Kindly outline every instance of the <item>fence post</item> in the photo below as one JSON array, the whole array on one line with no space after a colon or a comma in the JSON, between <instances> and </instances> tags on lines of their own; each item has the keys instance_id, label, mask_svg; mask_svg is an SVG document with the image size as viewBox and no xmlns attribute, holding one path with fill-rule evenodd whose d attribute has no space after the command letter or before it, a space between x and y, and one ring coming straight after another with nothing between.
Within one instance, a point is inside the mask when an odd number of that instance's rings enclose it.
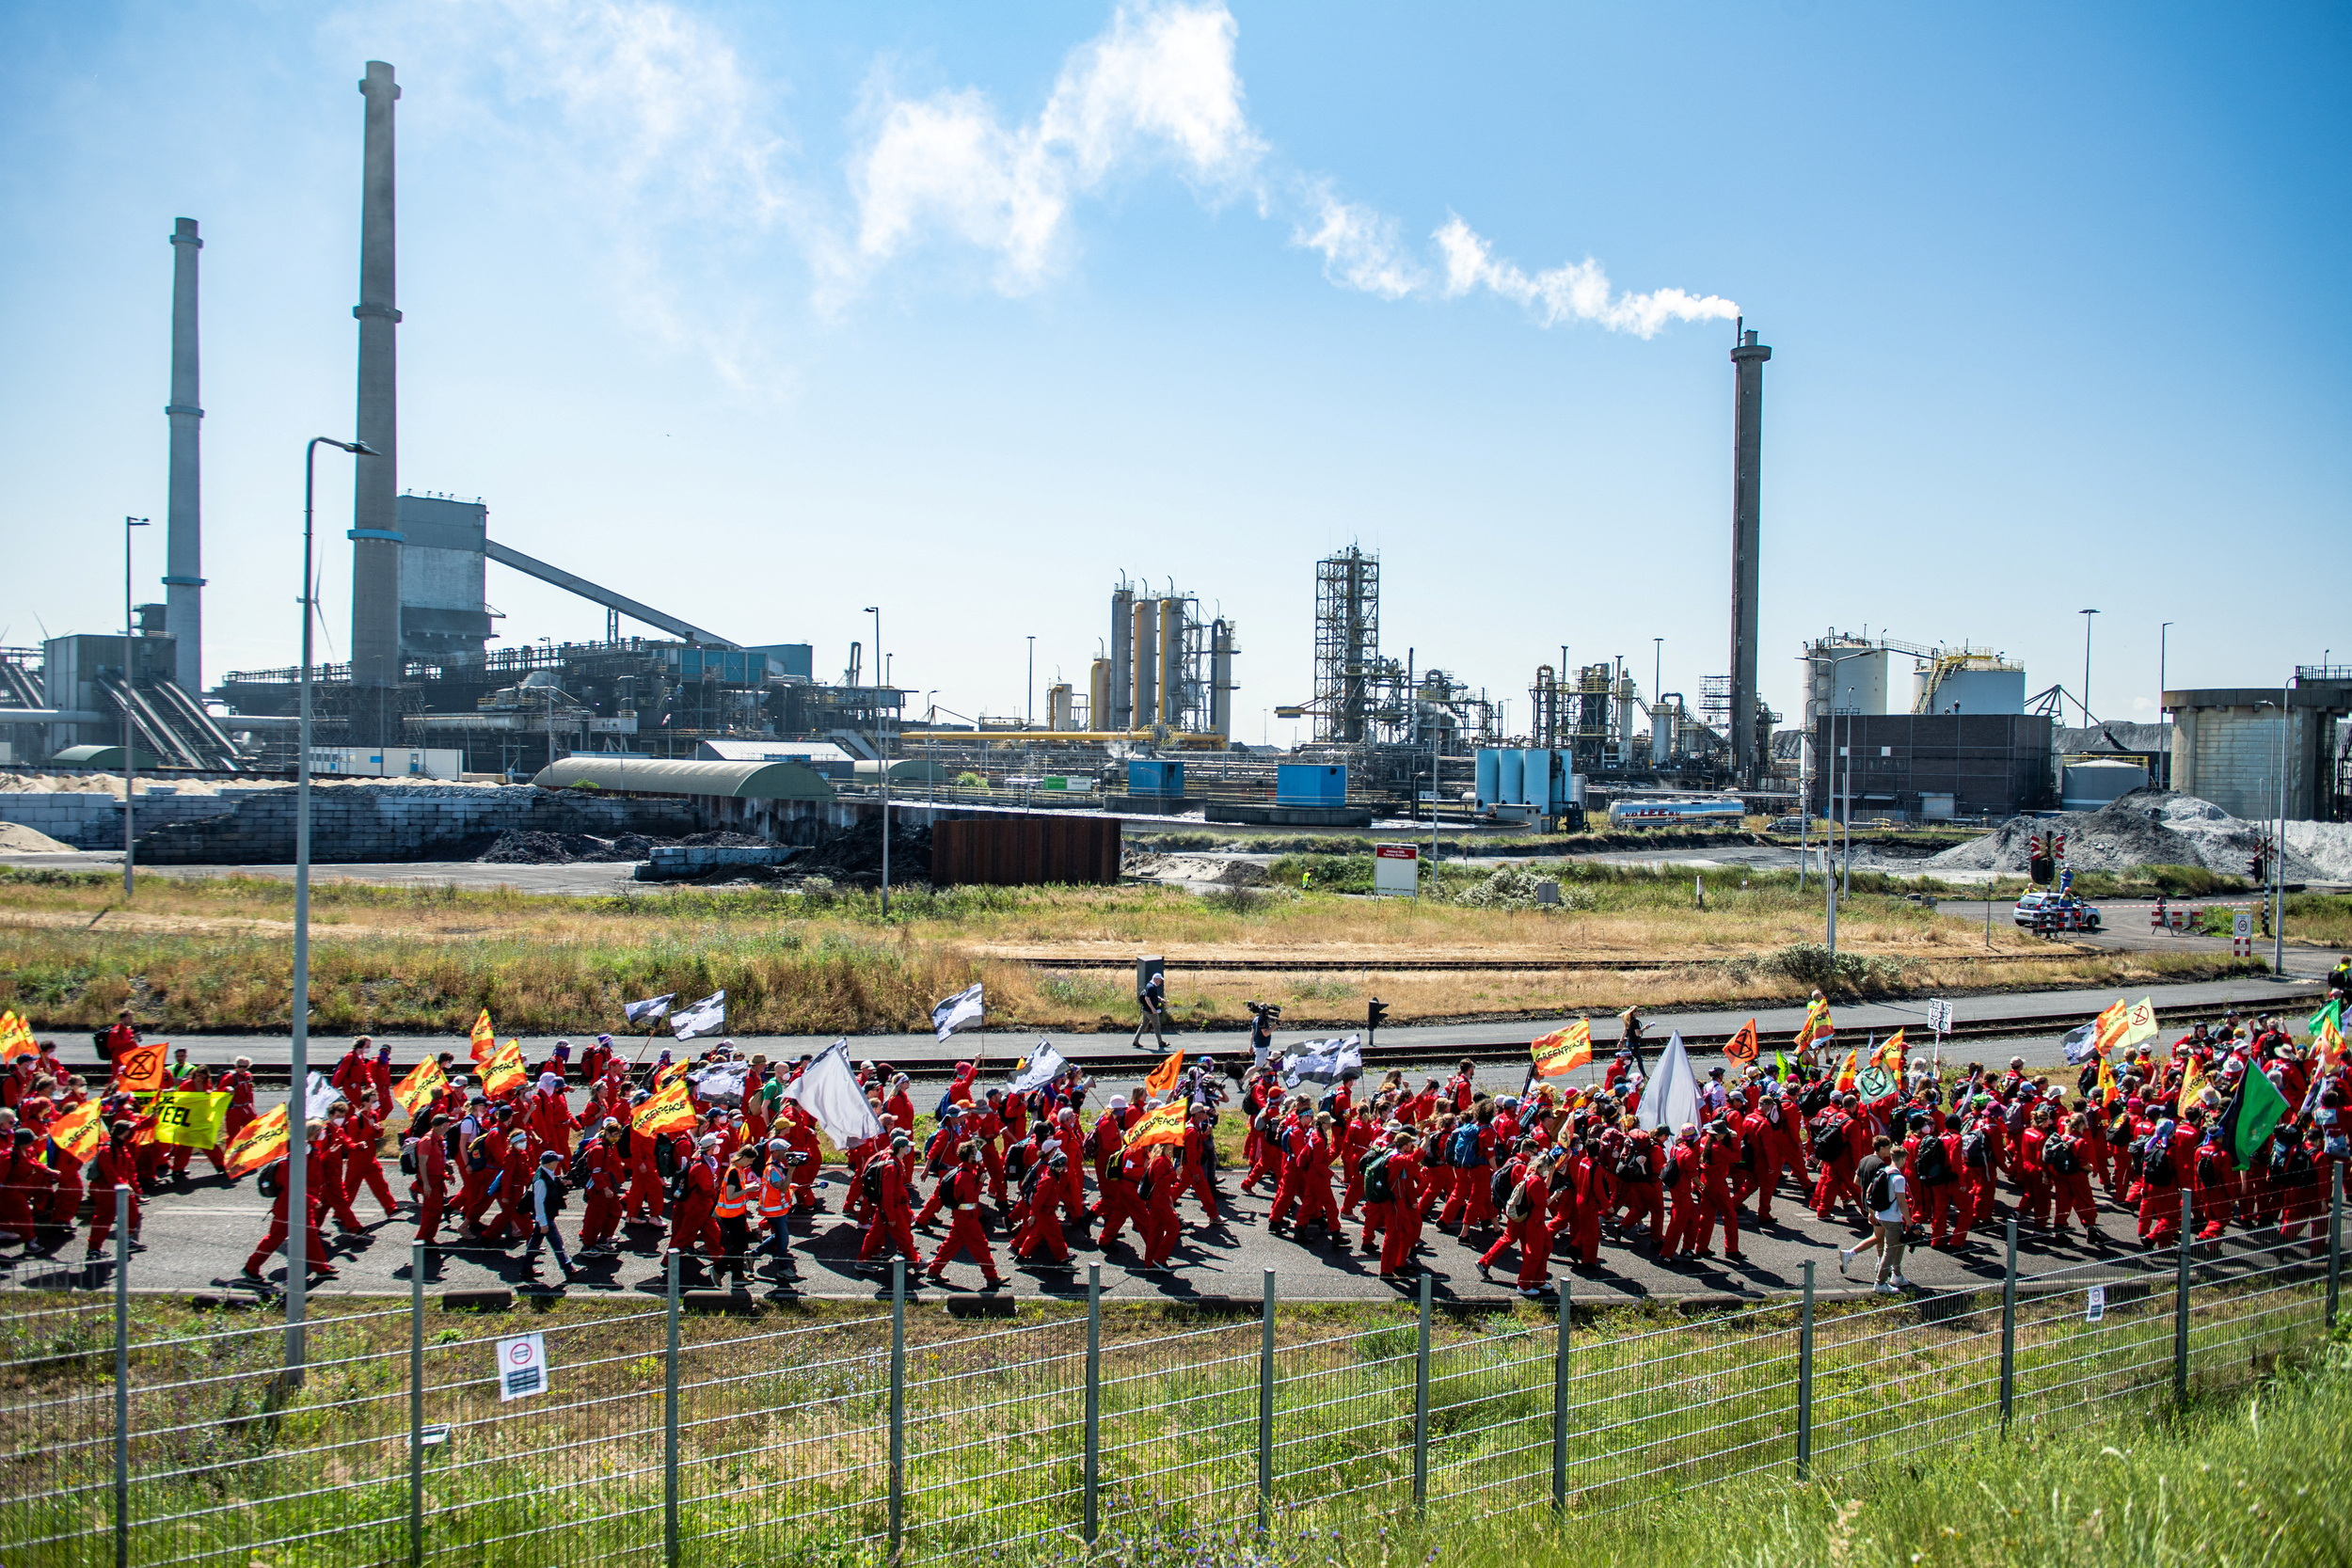
<instances>
[{"instance_id":1,"label":"fence post","mask_svg":"<svg viewBox=\"0 0 2352 1568\"><path fill-rule=\"evenodd\" d=\"M1275 1322L1276 1284L1274 1268L1263 1269L1262 1291L1262 1329L1259 1374L1259 1410L1257 1453L1257 1479L1259 1523L1262 1535L1270 1531L1273 1487L1273 1443L1275 1375Z\"/></svg>"},{"instance_id":2,"label":"fence post","mask_svg":"<svg viewBox=\"0 0 2352 1568\"><path fill-rule=\"evenodd\" d=\"M1796 1472L1800 1481L1809 1479L1812 1452L1812 1418L1815 1336L1815 1263L1809 1260L1804 1263L1799 1346Z\"/></svg>"},{"instance_id":3,"label":"fence post","mask_svg":"<svg viewBox=\"0 0 2352 1568\"><path fill-rule=\"evenodd\" d=\"M114 1268L115 1388L114 1478L114 1560L117 1568L127 1568L129 1558L129 1515L128 1511L130 1425L129 1323L130 1188L119 1182L113 1190L115 1251Z\"/></svg>"},{"instance_id":4,"label":"fence post","mask_svg":"<svg viewBox=\"0 0 2352 1568\"><path fill-rule=\"evenodd\" d=\"M1098 1502L1100 1439L1101 1315L1101 1264L1089 1263L1084 1424L1083 1534L1089 1548L1096 1542L1099 1528Z\"/></svg>"},{"instance_id":5,"label":"fence post","mask_svg":"<svg viewBox=\"0 0 2352 1568\"><path fill-rule=\"evenodd\" d=\"M2339 1162L2331 1162L2331 1189L2328 1226L2328 1256L2326 1318L2327 1326L2332 1329L2337 1318L2342 1250L2342 1221L2344 1203L2344 1164Z\"/></svg>"},{"instance_id":6,"label":"fence post","mask_svg":"<svg viewBox=\"0 0 2352 1568\"><path fill-rule=\"evenodd\" d=\"M409 1352L409 1494L408 1553L410 1568L421 1568L422 1557L423 1509L422 1495L423 1359L423 1281L427 1243L419 1239L411 1244L411 1331Z\"/></svg>"},{"instance_id":7,"label":"fence post","mask_svg":"<svg viewBox=\"0 0 2352 1568\"><path fill-rule=\"evenodd\" d=\"M665 1561L669 1568L677 1568L680 1559L679 1518L679 1422L680 1292L678 1250L673 1248L666 1254L666 1317L663 1471L664 1498L663 1531Z\"/></svg>"},{"instance_id":8,"label":"fence post","mask_svg":"<svg viewBox=\"0 0 2352 1568\"><path fill-rule=\"evenodd\" d=\"M1558 1323L1556 1334L1552 1405L1552 1501L1555 1513L1565 1513L1567 1465L1566 1454L1567 1392L1569 1378L1571 1277L1563 1275L1557 1281Z\"/></svg>"},{"instance_id":9,"label":"fence post","mask_svg":"<svg viewBox=\"0 0 2352 1568\"><path fill-rule=\"evenodd\" d=\"M904 1505L905 1379L905 1308L906 1259L899 1257L893 1261L892 1306L892 1335L889 1369L888 1529L889 1555L892 1561L897 1561L902 1543Z\"/></svg>"},{"instance_id":10,"label":"fence post","mask_svg":"<svg viewBox=\"0 0 2352 1568\"><path fill-rule=\"evenodd\" d=\"M1415 1509L1422 1509L1425 1504L1428 1461L1429 1381L1431 1348L1432 1275L1425 1268L1421 1274L1419 1292L1415 1371L1413 1494Z\"/></svg>"},{"instance_id":11,"label":"fence post","mask_svg":"<svg viewBox=\"0 0 2352 1568\"><path fill-rule=\"evenodd\" d=\"M2016 1307L2017 1302L2017 1220L2013 1215L2007 1221L2005 1275L2003 1291L1999 1402L2002 1425L2005 1432L2012 1418L2014 1391Z\"/></svg>"},{"instance_id":12,"label":"fence post","mask_svg":"<svg viewBox=\"0 0 2352 1568\"><path fill-rule=\"evenodd\" d=\"M2178 1248L2175 1306L2173 1382L2176 1402L2186 1402L2189 1359L2190 1291L2193 1235L2192 1190L2185 1187L2180 1190L2181 1207L2181 1230Z\"/></svg>"}]
</instances>

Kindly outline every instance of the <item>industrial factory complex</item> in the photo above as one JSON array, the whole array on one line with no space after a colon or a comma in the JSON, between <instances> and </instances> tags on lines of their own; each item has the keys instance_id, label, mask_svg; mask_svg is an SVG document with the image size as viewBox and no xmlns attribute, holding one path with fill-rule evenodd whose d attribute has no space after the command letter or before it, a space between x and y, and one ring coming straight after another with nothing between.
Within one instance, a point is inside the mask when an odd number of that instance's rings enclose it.
<instances>
[{"instance_id":1,"label":"industrial factory complex","mask_svg":"<svg viewBox=\"0 0 2352 1568\"><path fill-rule=\"evenodd\" d=\"M493 503L405 487L398 435L393 69L372 61L360 85L365 105L354 515L317 536L326 570L351 572L350 660L311 667L311 767L316 775L440 780L453 798L530 785L566 796L597 832L729 827L796 842L855 824L888 794L932 819L1010 811L1330 828L1430 821L1572 831L1595 812L1641 822L1703 814L1971 822L2101 804L2144 784L2191 792L2246 818L2352 819L2352 669L2302 668L2289 687L2163 692L2169 724L2102 724L1994 648L1827 633L1796 648L1759 645L1766 346L1743 323L1730 350L1732 479L1725 665L1695 693L1646 689L1623 657L1575 665L1531 648L1525 685L1501 694L1461 680L1439 650L1383 641L1380 558L1342 540L1320 561L1252 563L1312 590L1313 668L1253 673L1259 687L1301 699L1273 711L1311 725L1311 739L1279 752L1235 735L1240 629L1175 582L1104 578L1100 639L1084 683L1050 684L1040 713L999 721L946 715L891 683L879 650L739 641L501 542ZM18 772L137 772L162 804L174 779L234 780L266 793L296 771L304 684L299 667L214 672L204 666L199 223L174 224L167 571L160 601L131 606L133 625L0 650L0 763ZM552 643L501 621L489 599L492 565L567 590L606 610L600 641ZM1769 709L1761 673L1785 657L1802 663L1802 711ZM120 842L120 813L80 826L50 811L42 831L92 847ZM415 832L391 847L425 855L485 826ZM169 860L186 811L153 812L154 857ZM337 847L332 815L322 819L321 859L353 858L384 843ZM260 858L280 847L268 832L246 845Z\"/></svg>"}]
</instances>

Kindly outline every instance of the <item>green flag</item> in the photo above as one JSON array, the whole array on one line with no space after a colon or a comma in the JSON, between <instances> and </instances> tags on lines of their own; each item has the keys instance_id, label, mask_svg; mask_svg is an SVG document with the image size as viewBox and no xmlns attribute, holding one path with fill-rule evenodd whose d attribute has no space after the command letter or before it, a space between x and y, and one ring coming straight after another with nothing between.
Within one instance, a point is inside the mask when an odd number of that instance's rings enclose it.
<instances>
[{"instance_id":1,"label":"green flag","mask_svg":"<svg viewBox=\"0 0 2352 1568\"><path fill-rule=\"evenodd\" d=\"M2328 1003L2312 1016L2308 1022L2308 1033L2314 1042L2332 1025L2338 1032L2342 1032L2344 1026L2341 1013L2341 999L2331 999Z\"/></svg>"},{"instance_id":2,"label":"green flag","mask_svg":"<svg viewBox=\"0 0 2352 1568\"><path fill-rule=\"evenodd\" d=\"M1788 1082L1790 1065L1785 1053L1775 1051L1775 1079L1784 1085Z\"/></svg>"},{"instance_id":3,"label":"green flag","mask_svg":"<svg viewBox=\"0 0 2352 1568\"><path fill-rule=\"evenodd\" d=\"M2221 1121L2225 1145L2233 1153L2239 1170L2248 1169L2268 1142L2275 1128L2290 1113L2287 1101L2263 1071L2249 1068L2224 1111Z\"/></svg>"}]
</instances>

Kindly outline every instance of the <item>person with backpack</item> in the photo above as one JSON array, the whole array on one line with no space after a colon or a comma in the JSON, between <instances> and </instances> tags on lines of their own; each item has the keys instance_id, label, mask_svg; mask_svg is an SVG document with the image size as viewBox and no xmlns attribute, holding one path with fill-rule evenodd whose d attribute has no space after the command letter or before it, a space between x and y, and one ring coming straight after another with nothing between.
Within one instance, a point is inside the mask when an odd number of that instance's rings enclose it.
<instances>
[{"instance_id":1,"label":"person with backpack","mask_svg":"<svg viewBox=\"0 0 2352 1568\"><path fill-rule=\"evenodd\" d=\"M1580 1261L1575 1265L1589 1271L1598 1266L1602 1217L1613 1199L1613 1182L1601 1159L1599 1139L1588 1138L1562 1151L1566 1164L1568 1222L1566 1227L1569 1253ZM1555 1161L1554 1173L1560 1173L1559 1161Z\"/></svg>"},{"instance_id":2,"label":"person with backpack","mask_svg":"<svg viewBox=\"0 0 2352 1568\"><path fill-rule=\"evenodd\" d=\"M1664 1162L1661 1168L1661 1182L1670 1205L1670 1220L1664 1243L1658 1255L1661 1258L1694 1256L1698 1250L1697 1232L1704 1172L1699 1148L1700 1132L1696 1124L1686 1124L1666 1148Z\"/></svg>"},{"instance_id":3,"label":"person with backpack","mask_svg":"<svg viewBox=\"0 0 2352 1568\"><path fill-rule=\"evenodd\" d=\"M2064 1237L2070 1216L2080 1218L2088 1243L2103 1246L2105 1239L2098 1224L2098 1212L2091 1184L2092 1163L2087 1152L2095 1119L2086 1112L2076 1112L2052 1132L2042 1146L2042 1160L2051 1180L2054 1205L2054 1235Z\"/></svg>"},{"instance_id":4,"label":"person with backpack","mask_svg":"<svg viewBox=\"0 0 2352 1568\"><path fill-rule=\"evenodd\" d=\"M1919 1212L1928 1221L1930 1247L1941 1249L1947 1245L1947 1220L1956 1220L1948 1231L1948 1243L1956 1247L1965 1243L1972 1208L1966 1195L1962 1151L1961 1117L1950 1113L1940 1120L1931 1110L1923 1117L1925 1124L1912 1162L1920 1186Z\"/></svg>"},{"instance_id":5,"label":"person with backpack","mask_svg":"<svg viewBox=\"0 0 2352 1568\"><path fill-rule=\"evenodd\" d=\"M1867 1196L1873 1189L1881 1173L1893 1160L1896 1150L1891 1139L1883 1135L1875 1136L1870 1151L1858 1162L1855 1172L1859 1191ZM1839 1248L1839 1270L1841 1276L1847 1273L1849 1265L1864 1252L1880 1250L1883 1244L1873 1212L1870 1219L1870 1234L1851 1246Z\"/></svg>"},{"instance_id":6,"label":"person with backpack","mask_svg":"<svg viewBox=\"0 0 2352 1568\"><path fill-rule=\"evenodd\" d=\"M2177 1148L2185 1128L2192 1141L2196 1135L2195 1127L2162 1117L2139 1146L2138 1214L2137 1236L2142 1245L2153 1250L2176 1243L2182 1215L2182 1196L2194 1173Z\"/></svg>"},{"instance_id":7,"label":"person with backpack","mask_svg":"<svg viewBox=\"0 0 2352 1568\"><path fill-rule=\"evenodd\" d=\"M2019 1215L2026 1226L2041 1229L2048 1226L2052 1195L2048 1172L2042 1157L2056 1115L2047 1101L2036 1101L2027 1116L2027 1123L2020 1140L2017 1174L2021 1189Z\"/></svg>"},{"instance_id":8,"label":"person with backpack","mask_svg":"<svg viewBox=\"0 0 2352 1568\"><path fill-rule=\"evenodd\" d=\"M523 1260L527 1273L535 1278L539 1268L539 1255L543 1244L551 1251L566 1284L576 1276L556 1221L569 1189L564 1178L564 1155L551 1148L541 1152L538 1164L528 1183L527 1216L530 1231Z\"/></svg>"},{"instance_id":9,"label":"person with backpack","mask_svg":"<svg viewBox=\"0 0 2352 1568\"><path fill-rule=\"evenodd\" d=\"M1859 1132L1851 1106L1851 1095L1834 1092L1808 1127L1812 1156L1820 1163L1820 1172L1811 1204L1818 1217L1826 1222L1832 1218L1832 1210L1843 1203L1861 1205L1861 1196L1855 1186L1854 1174L1859 1156L1867 1150L1854 1148Z\"/></svg>"},{"instance_id":10,"label":"person with backpack","mask_svg":"<svg viewBox=\"0 0 2352 1568\"><path fill-rule=\"evenodd\" d=\"M1188 1192L1198 1197L1202 1207L1206 1225L1214 1230L1222 1225L1216 1177L1217 1168L1215 1132L1218 1112L1209 1103L1195 1103L1190 1113L1182 1148L1182 1165L1178 1181L1179 1195ZM1333 1230L1338 1229L1336 1219L1330 1222ZM1327 1199L1328 1178L1325 1183Z\"/></svg>"},{"instance_id":11,"label":"person with backpack","mask_svg":"<svg viewBox=\"0 0 2352 1568\"><path fill-rule=\"evenodd\" d=\"M889 1151L868 1160L858 1177L869 1215L856 1259L861 1268L878 1260L885 1247L895 1247L911 1272L920 1272L924 1261L914 1237L913 1210L909 1186L914 1157L912 1142L904 1132L895 1133Z\"/></svg>"},{"instance_id":12,"label":"person with backpack","mask_svg":"<svg viewBox=\"0 0 2352 1568\"><path fill-rule=\"evenodd\" d=\"M668 1249L680 1256L682 1267L692 1266L699 1275L701 1265L694 1263L694 1248L701 1246L705 1259L717 1259L725 1254L725 1239L714 1214L720 1192L719 1136L707 1132L695 1141L692 1154L685 1159L671 1181L670 1195L674 1209Z\"/></svg>"},{"instance_id":13,"label":"person with backpack","mask_svg":"<svg viewBox=\"0 0 2352 1568\"><path fill-rule=\"evenodd\" d=\"M1910 1283L1901 1272L1908 1215L1905 1189L1906 1181L1899 1164L1885 1159L1870 1179L1864 1199L1873 1220L1875 1244L1881 1254L1874 1285L1878 1293L1891 1295L1908 1289ZM1883 1156L1892 1148L1890 1141L1881 1137L1873 1148Z\"/></svg>"},{"instance_id":14,"label":"person with backpack","mask_svg":"<svg viewBox=\"0 0 2352 1568\"><path fill-rule=\"evenodd\" d=\"M414 1240L437 1245L437 1232L449 1197L450 1163L447 1133L450 1121L444 1114L430 1114L421 1132L409 1142L405 1153L414 1177L414 1193L418 1207L418 1231Z\"/></svg>"},{"instance_id":15,"label":"person with backpack","mask_svg":"<svg viewBox=\"0 0 2352 1568\"><path fill-rule=\"evenodd\" d=\"M1637 1126L1628 1129L1613 1172L1613 1188L1621 1212L1620 1233L1639 1222L1645 1227L1647 1239L1654 1250L1661 1249L1666 1224L1665 1192L1661 1180L1665 1158L1663 1149L1648 1130Z\"/></svg>"},{"instance_id":16,"label":"person with backpack","mask_svg":"<svg viewBox=\"0 0 2352 1568\"><path fill-rule=\"evenodd\" d=\"M1550 1180L1558 1156L1549 1150L1530 1158L1523 1152L1502 1167L1514 1180L1501 1210L1502 1234L1481 1257L1477 1265L1481 1279L1492 1282L1491 1266L1506 1248L1517 1246L1520 1258L1516 1286L1523 1296L1537 1297L1548 1291L1553 1231L1547 1216Z\"/></svg>"},{"instance_id":17,"label":"person with backpack","mask_svg":"<svg viewBox=\"0 0 2352 1568\"><path fill-rule=\"evenodd\" d=\"M319 1228L322 1163L318 1152L324 1131L324 1121L311 1121L306 1131L306 1215L304 1227L304 1246L309 1278L332 1278L339 1273L328 1260L327 1244ZM246 1280L260 1284L264 1278L263 1270L270 1257L285 1243L290 1236L288 1157L284 1156L263 1168L258 1184L264 1196L273 1198L272 1222L261 1242L246 1259L241 1274ZM111 1214L110 1201L104 1206Z\"/></svg>"},{"instance_id":18,"label":"person with backpack","mask_svg":"<svg viewBox=\"0 0 2352 1568\"><path fill-rule=\"evenodd\" d=\"M1801 1195L1806 1192L1804 1154L1795 1133L1795 1123L1779 1093L1768 1087L1753 1111L1734 1120L1740 1132L1743 1149L1752 1157L1742 1171L1734 1202L1743 1202L1752 1192L1757 1198L1757 1219L1760 1224L1772 1224L1772 1203L1785 1169L1794 1168Z\"/></svg>"},{"instance_id":19,"label":"person with backpack","mask_svg":"<svg viewBox=\"0 0 2352 1568\"><path fill-rule=\"evenodd\" d=\"M1059 1221L1054 1192L1068 1180L1068 1158L1057 1145L1021 1178L1022 1202L1016 1206L1017 1228L1009 1248L1017 1261L1028 1266L1066 1266L1072 1254Z\"/></svg>"},{"instance_id":20,"label":"person with backpack","mask_svg":"<svg viewBox=\"0 0 2352 1568\"><path fill-rule=\"evenodd\" d=\"M1005 1282L997 1273L979 1211L986 1181L977 1145L968 1142L960 1147L958 1165L941 1184L948 1190L950 1228L926 1273L931 1284L945 1284L945 1268L959 1256L968 1255L982 1269L984 1289L1000 1290ZM1148 1221L1138 1209L1135 1214L1139 1231L1148 1231Z\"/></svg>"},{"instance_id":21,"label":"person with backpack","mask_svg":"<svg viewBox=\"0 0 2352 1568\"><path fill-rule=\"evenodd\" d=\"M612 1241L622 1220L622 1192L631 1164L624 1152L624 1126L620 1120L608 1117L601 1121L594 1137L582 1141L572 1158L571 1180L582 1195L583 1215L580 1240L581 1257L601 1256L612 1251Z\"/></svg>"},{"instance_id":22,"label":"person with backpack","mask_svg":"<svg viewBox=\"0 0 2352 1568\"><path fill-rule=\"evenodd\" d=\"M1438 1214L1437 1224L1440 1230L1452 1227L1466 1241L1474 1228L1483 1229L1493 1222L1491 1154L1492 1141L1492 1103L1481 1101L1470 1112L1459 1116L1448 1136L1447 1164L1454 1173L1452 1193Z\"/></svg>"},{"instance_id":23,"label":"person with backpack","mask_svg":"<svg viewBox=\"0 0 2352 1568\"><path fill-rule=\"evenodd\" d=\"M1406 1279L1406 1265L1419 1248L1425 1198L1420 1164L1421 1138L1410 1127L1397 1131L1383 1173L1390 1196L1388 1227L1383 1238L1380 1273L1382 1278L1392 1283Z\"/></svg>"},{"instance_id":24,"label":"person with backpack","mask_svg":"<svg viewBox=\"0 0 2352 1568\"><path fill-rule=\"evenodd\" d=\"M1148 1222L1144 1229L1145 1254L1142 1266L1150 1272L1165 1272L1183 1230L1176 1205L1178 1184L1175 1163L1170 1157L1170 1146L1164 1142L1152 1145L1144 1151L1143 1173L1136 1189ZM1322 1180L1327 1209L1328 1205L1327 1164Z\"/></svg>"}]
</instances>

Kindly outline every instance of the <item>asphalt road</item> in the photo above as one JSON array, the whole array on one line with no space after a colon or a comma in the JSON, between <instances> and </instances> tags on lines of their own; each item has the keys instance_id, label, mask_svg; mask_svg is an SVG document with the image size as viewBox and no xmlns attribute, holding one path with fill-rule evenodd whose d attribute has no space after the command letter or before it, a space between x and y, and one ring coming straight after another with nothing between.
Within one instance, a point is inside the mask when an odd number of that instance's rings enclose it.
<instances>
[{"instance_id":1,"label":"asphalt road","mask_svg":"<svg viewBox=\"0 0 2352 1568\"><path fill-rule=\"evenodd\" d=\"M1104 1293L1120 1299L1257 1298L1263 1270L1272 1268L1285 1301L1391 1299L1399 1290L1377 1277L1378 1259L1353 1248L1359 1232L1351 1226L1345 1250L1266 1234L1263 1192L1231 1203L1225 1227L1207 1227L1195 1202L1184 1202L1184 1233L1168 1275L1139 1274L1140 1253L1129 1231L1104 1252L1080 1244L1068 1271L1013 1269L996 1215L987 1220L993 1248L1015 1295L1041 1295L1084 1289L1087 1263L1103 1263ZM1661 1262L1645 1244L1629 1245L1605 1237L1598 1268L1571 1274L1578 1301L1626 1303L1646 1298L1724 1297L1756 1300L1802 1289L1804 1264L1814 1263L1820 1291L1866 1291L1869 1279L1842 1280L1836 1249L1860 1236L1857 1227L1820 1222L1797 1202L1791 1181L1775 1201L1773 1224L1756 1227L1752 1209L1741 1215L1743 1260L1706 1259ZM188 1191L151 1199L130 1271L133 1289L159 1292L253 1291L237 1274L268 1224L268 1208L249 1180L230 1188L209 1174ZM862 1274L852 1265L860 1233L838 1214L843 1191L837 1174L820 1187L823 1210L793 1241L793 1260L783 1268L763 1259L753 1294L858 1300L887 1291L886 1270ZM356 1207L369 1230L333 1241L340 1277L313 1287L322 1295L407 1295L414 1211L387 1221L364 1193ZM582 1260L568 1295L634 1299L661 1291L660 1229L632 1226L617 1257ZM2103 1250L2072 1241L2021 1240L2020 1269L2026 1273L2064 1265L2086 1266L2085 1281L2140 1270L2131 1215L2103 1203L2101 1224L2113 1243ZM424 1284L429 1291L532 1287L518 1249L444 1247L428 1255ZM1905 1274L1923 1289L1951 1289L2000 1280L2004 1261L1999 1218L1958 1252L1912 1251ZM1433 1272L1439 1299L1493 1298L1516 1276L1516 1252L1497 1262L1495 1285L1479 1280L1476 1249L1429 1226L1417 1263ZM111 1285L111 1265L84 1271L79 1236L53 1259L0 1253L0 1289L56 1290ZM961 1260L947 1274L956 1292L979 1290L979 1270ZM562 1220L567 1239L577 1236L577 1204ZM916 1238L928 1258L945 1229ZM561 1275L548 1259L541 1271L550 1287ZM2170 1269L2171 1253L2145 1266ZM1229 1173L1221 1186L1231 1196L1238 1173ZM282 1258L266 1272L282 1282ZM390 1171L396 1195L405 1185Z\"/></svg>"}]
</instances>

